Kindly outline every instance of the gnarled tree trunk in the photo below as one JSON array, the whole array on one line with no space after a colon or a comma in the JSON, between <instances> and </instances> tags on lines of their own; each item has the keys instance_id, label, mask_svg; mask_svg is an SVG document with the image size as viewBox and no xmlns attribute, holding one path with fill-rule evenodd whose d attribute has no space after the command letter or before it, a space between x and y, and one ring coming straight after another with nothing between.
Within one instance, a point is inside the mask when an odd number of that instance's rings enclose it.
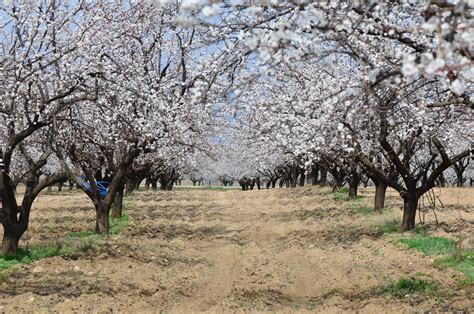
<instances>
[{"instance_id":1,"label":"gnarled tree trunk","mask_svg":"<svg viewBox=\"0 0 474 314\"><path fill-rule=\"evenodd\" d=\"M321 167L320 172L320 177L319 184L322 186L326 186L327 184L327 169L325 167Z\"/></svg>"},{"instance_id":2,"label":"gnarled tree trunk","mask_svg":"<svg viewBox=\"0 0 474 314\"><path fill-rule=\"evenodd\" d=\"M101 201L95 205L96 213L96 226L95 230L97 234L109 234L109 211L105 203Z\"/></svg>"},{"instance_id":3,"label":"gnarled tree trunk","mask_svg":"<svg viewBox=\"0 0 474 314\"><path fill-rule=\"evenodd\" d=\"M124 188L122 185L122 187L118 189L117 193L115 195L114 201L112 207L112 217L115 218L119 218L122 216L123 208L123 200Z\"/></svg>"},{"instance_id":4,"label":"gnarled tree trunk","mask_svg":"<svg viewBox=\"0 0 474 314\"><path fill-rule=\"evenodd\" d=\"M66 176L59 175L48 178L44 181L40 182L38 173L28 173L26 187L21 206L18 206L15 196L15 187L11 179L5 172L0 169L0 198L2 207L0 207L1 222L4 230L2 245L2 251L4 255L13 255L17 252L19 241L24 233L28 229L30 212L32 204L41 190L47 187L57 183L61 180L64 180Z\"/></svg>"},{"instance_id":5,"label":"gnarled tree trunk","mask_svg":"<svg viewBox=\"0 0 474 314\"><path fill-rule=\"evenodd\" d=\"M305 171L303 170L300 175L299 186L304 186L305 184L306 178Z\"/></svg>"},{"instance_id":6,"label":"gnarled tree trunk","mask_svg":"<svg viewBox=\"0 0 474 314\"><path fill-rule=\"evenodd\" d=\"M412 230L415 226L416 216L416 212L417 210L419 197L416 192L408 192L402 196L404 200L404 204L402 224L401 228L403 232L404 231Z\"/></svg>"},{"instance_id":7,"label":"gnarled tree trunk","mask_svg":"<svg viewBox=\"0 0 474 314\"><path fill-rule=\"evenodd\" d=\"M385 206L385 197L386 193L387 185L382 182L378 181L376 182L375 183L375 192L374 211L378 211L384 208Z\"/></svg>"},{"instance_id":8,"label":"gnarled tree trunk","mask_svg":"<svg viewBox=\"0 0 474 314\"><path fill-rule=\"evenodd\" d=\"M311 175L310 173L311 179L311 183L312 185L316 185L318 182L319 166L317 164L313 164L311 170Z\"/></svg>"},{"instance_id":9,"label":"gnarled tree trunk","mask_svg":"<svg viewBox=\"0 0 474 314\"><path fill-rule=\"evenodd\" d=\"M126 194L131 194L134 190L136 188L136 184L135 180L131 177L127 179L125 188Z\"/></svg>"},{"instance_id":10,"label":"gnarled tree trunk","mask_svg":"<svg viewBox=\"0 0 474 314\"><path fill-rule=\"evenodd\" d=\"M269 189L271 185L271 182L273 181L269 180L268 180L265 185L266 185L266 189Z\"/></svg>"},{"instance_id":11,"label":"gnarled tree trunk","mask_svg":"<svg viewBox=\"0 0 474 314\"><path fill-rule=\"evenodd\" d=\"M4 233L2 241L2 254L3 254L7 256L12 256L16 254L18 248L19 242L20 237L15 230L11 230L10 228L4 228Z\"/></svg>"},{"instance_id":12,"label":"gnarled tree trunk","mask_svg":"<svg viewBox=\"0 0 474 314\"><path fill-rule=\"evenodd\" d=\"M350 198L355 198L357 197L358 187L359 184L361 179L359 175L356 173L352 173L352 174L349 179L349 190L348 194Z\"/></svg>"}]
</instances>

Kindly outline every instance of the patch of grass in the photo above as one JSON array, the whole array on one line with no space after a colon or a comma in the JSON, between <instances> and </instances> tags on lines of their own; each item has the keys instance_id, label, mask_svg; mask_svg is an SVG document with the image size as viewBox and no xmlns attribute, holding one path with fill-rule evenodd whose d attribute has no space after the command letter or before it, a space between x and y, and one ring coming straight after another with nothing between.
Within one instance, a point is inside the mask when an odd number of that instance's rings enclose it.
<instances>
[{"instance_id":1,"label":"patch of grass","mask_svg":"<svg viewBox=\"0 0 474 314\"><path fill-rule=\"evenodd\" d=\"M386 220L381 223L372 227L376 228L375 229L375 235L377 236L381 236L385 234L387 234L402 233L401 228L401 221L397 219L392 219L394 220ZM428 229L422 226L417 226L412 230L410 231L412 234L422 236L428 236Z\"/></svg>"},{"instance_id":2,"label":"patch of grass","mask_svg":"<svg viewBox=\"0 0 474 314\"><path fill-rule=\"evenodd\" d=\"M445 254L452 253L455 248L455 241L453 240L442 237L433 237L425 235L419 235L414 237L408 238L401 238L398 242L405 244L411 249L415 249L421 252L426 256Z\"/></svg>"},{"instance_id":3,"label":"patch of grass","mask_svg":"<svg viewBox=\"0 0 474 314\"><path fill-rule=\"evenodd\" d=\"M461 283L462 286L470 285L474 285L474 251L461 251L446 257L434 260L434 265L441 269L445 269L448 267L458 270L464 274L465 278Z\"/></svg>"},{"instance_id":4,"label":"patch of grass","mask_svg":"<svg viewBox=\"0 0 474 314\"><path fill-rule=\"evenodd\" d=\"M117 219L110 217L109 218L109 234L112 235L116 235L121 233L128 226L129 222L129 218L127 214L123 213L121 217Z\"/></svg>"},{"instance_id":5,"label":"patch of grass","mask_svg":"<svg viewBox=\"0 0 474 314\"><path fill-rule=\"evenodd\" d=\"M298 310L301 309L302 305L298 303L290 303L290 307L294 310Z\"/></svg>"},{"instance_id":6,"label":"patch of grass","mask_svg":"<svg viewBox=\"0 0 474 314\"><path fill-rule=\"evenodd\" d=\"M8 277L6 273L6 271L0 271L0 283L2 283L6 281Z\"/></svg>"},{"instance_id":7,"label":"patch of grass","mask_svg":"<svg viewBox=\"0 0 474 314\"><path fill-rule=\"evenodd\" d=\"M74 253L87 252L95 249L97 244L95 239L90 239L78 241L71 239L63 239L55 242L46 242L32 247L28 249L19 248L15 256L7 256L0 254L0 270L4 270L19 263L28 264L34 261L49 257L70 255Z\"/></svg>"},{"instance_id":8,"label":"patch of grass","mask_svg":"<svg viewBox=\"0 0 474 314\"><path fill-rule=\"evenodd\" d=\"M130 201L128 197L124 197L122 201L122 212L123 212L128 209L130 205Z\"/></svg>"},{"instance_id":9,"label":"patch of grass","mask_svg":"<svg viewBox=\"0 0 474 314\"><path fill-rule=\"evenodd\" d=\"M379 237L385 235L385 234L400 233L401 231L401 223L400 221L395 219L396 220L388 220L384 221L380 224L375 226L375 235Z\"/></svg>"},{"instance_id":10,"label":"patch of grass","mask_svg":"<svg viewBox=\"0 0 474 314\"><path fill-rule=\"evenodd\" d=\"M359 195L358 195L355 197L350 197L348 194L349 191L348 188L342 187L333 192L333 196L334 200L339 201L347 202L348 201L359 201L364 199L366 197Z\"/></svg>"},{"instance_id":11,"label":"patch of grass","mask_svg":"<svg viewBox=\"0 0 474 314\"><path fill-rule=\"evenodd\" d=\"M404 297L408 295L419 294L434 295L439 290L439 286L434 282L421 279L417 279L413 278L409 279L402 277L395 283L389 284L381 288L381 292L390 294L395 297L399 298Z\"/></svg>"},{"instance_id":12,"label":"patch of grass","mask_svg":"<svg viewBox=\"0 0 474 314\"><path fill-rule=\"evenodd\" d=\"M0 255L0 271L3 270L4 270L14 265L19 263L19 261L12 257L8 256Z\"/></svg>"},{"instance_id":13,"label":"patch of grass","mask_svg":"<svg viewBox=\"0 0 474 314\"><path fill-rule=\"evenodd\" d=\"M59 230L55 227L46 227L46 228L49 234L50 233L55 233Z\"/></svg>"},{"instance_id":14,"label":"patch of grass","mask_svg":"<svg viewBox=\"0 0 474 314\"><path fill-rule=\"evenodd\" d=\"M86 231L81 231L73 232L69 234L69 237L76 238L85 238L89 237L93 235L95 235L95 231L91 229Z\"/></svg>"},{"instance_id":15,"label":"patch of grass","mask_svg":"<svg viewBox=\"0 0 474 314\"><path fill-rule=\"evenodd\" d=\"M353 213L365 215L377 213L377 212L374 211L373 207L371 207L361 203L354 203L349 206L350 211Z\"/></svg>"},{"instance_id":16,"label":"patch of grass","mask_svg":"<svg viewBox=\"0 0 474 314\"><path fill-rule=\"evenodd\" d=\"M247 307L248 305L248 304L245 300L241 300L239 299L235 301L238 306L243 307Z\"/></svg>"},{"instance_id":17,"label":"patch of grass","mask_svg":"<svg viewBox=\"0 0 474 314\"><path fill-rule=\"evenodd\" d=\"M349 196L348 194L344 193L335 192L334 195L334 199L338 201L348 202L349 201L359 201L364 199L364 197L359 195L354 198Z\"/></svg>"},{"instance_id":18,"label":"patch of grass","mask_svg":"<svg viewBox=\"0 0 474 314\"><path fill-rule=\"evenodd\" d=\"M416 275L419 276L431 277L431 274L423 272L417 272Z\"/></svg>"},{"instance_id":19,"label":"patch of grass","mask_svg":"<svg viewBox=\"0 0 474 314\"><path fill-rule=\"evenodd\" d=\"M383 213L392 212L393 210L393 209L389 207L385 207L379 210Z\"/></svg>"},{"instance_id":20,"label":"patch of grass","mask_svg":"<svg viewBox=\"0 0 474 314\"><path fill-rule=\"evenodd\" d=\"M69 221L74 221L74 217L70 216L58 216L60 217L55 217L54 219L54 223L57 224L58 224Z\"/></svg>"},{"instance_id":21,"label":"patch of grass","mask_svg":"<svg viewBox=\"0 0 474 314\"><path fill-rule=\"evenodd\" d=\"M410 232L414 234L424 236L428 236L428 229L423 226L419 225L410 231Z\"/></svg>"}]
</instances>

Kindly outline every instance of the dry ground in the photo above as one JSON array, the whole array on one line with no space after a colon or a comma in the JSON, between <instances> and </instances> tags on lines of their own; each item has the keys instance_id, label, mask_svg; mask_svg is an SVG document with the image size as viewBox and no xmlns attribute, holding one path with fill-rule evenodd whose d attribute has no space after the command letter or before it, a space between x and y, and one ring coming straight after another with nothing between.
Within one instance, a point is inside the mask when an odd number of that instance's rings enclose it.
<instances>
[{"instance_id":1,"label":"dry ground","mask_svg":"<svg viewBox=\"0 0 474 314\"><path fill-rule=\"evenodd\" d=\"M380 214L356 214L346 209L349 203L337 200L324 189L305 187L294 189L250 191L246 192L236 191L183 190L170 192L141 192L129 197L127 211L131 222L122 234L106 239L94 252L63 257L46 258L28 265L15 266L0 281L0 312L14 313L21 312L161 312L184 313L202 311L221 312L324 312L359 311L371 313L434 310L474 310L473 287L458 288L463 274L451 269L441 271L433 266L433 259L397 244L398 234L379 237L374 227L391 219L400 218L400 198L391 190L386 204L393 209ZM40 196L33 209L30 228L22 243L31 245L67 236L73 231L85 231L95 224L90 202L80 193L65 193ZM445 206L436 208L441 227L432 233L457 239L464 248L474 248L474 188L435 190ZM422 273L439 284L443 293L442 297L419 295L396 298L381 291L381 287L402 277L411 278ZM372 203L373 189L362 189L366 204ZM434 224L433 214L426 216L427 223Z\"/></svg>"}]
</instances>

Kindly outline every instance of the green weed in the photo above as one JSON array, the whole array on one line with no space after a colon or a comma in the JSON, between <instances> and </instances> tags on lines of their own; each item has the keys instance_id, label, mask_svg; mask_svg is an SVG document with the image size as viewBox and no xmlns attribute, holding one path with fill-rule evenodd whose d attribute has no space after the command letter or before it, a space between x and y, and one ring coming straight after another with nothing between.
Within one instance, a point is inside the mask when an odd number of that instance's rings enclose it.
<instances>
[{"instance_id":1,"label":"green weed","mask_svg":"<svg viewBox=\"0 0 474 314\"><path fill-rule=\"evenodd\" d=\"M379 237L385 235L385 234L400 233L401 231L401 223L399 220L393 219L395 220L388 220L384 221L380 224L375 226L375 235Z\"/></svg>"},{"instance_id":2,"label":"green weed","mask_svg":"<svg viewBox=\"0 0 474 314\"><path fill-rule=\"evenodd\" d=\"M69 236L75 238L85 238L89 237L93 235L95 235L95 231L91 229L90 230L84 231L79 231L70 233Z\"/></svg>"},{"instance_id":3,"label":"green weed","mask_svg":"<svg viewBox=\"0 0 474 314\"><path fill-rule=\"evenodd\" d=\"M349 206L350 211L353 213L365 215L372 214L376 213L373 208L364 204L358 203L354 203Z\"/></svg>"},{"instance_id":4,"label":"green weed","mask_svg":"<svg viewBox=\"0 0 474 314\"><path fill-rule=\"evenodd\" d=\"M334 200L339 201L347 202L348 201L359 201L364 199L364 196L359 195L355 197L350 197L348 194L349 190L345 186L334 191L333 196Z\"/></svg>"},{"instance_id":5,"label":"green weed","mask_svg":"<svg viewBox=\"0 0 474 314\"><path fill-rule=\"evenodd\" d=\"M461 283L462 286L469 285L474 285L474 251L466 251L464 252L458 252L449 256L435 260L434 263L435 266L441 269L445 269L448 267L458 270L464 274L465 278Z\"/></svg>"},{"instance_id":6,"label":"green weed","mask_svg":"<svg viewBox=\"0 0 474 314\"><path fill-rule=\"evenodd\" d=\"M62 240L51 242L47 242L30 247L29 249L19 248L15 256L7 256L0 254L0 270L3 270L20 263L27 264L47 257L71 255L72 253L87 252L95 249L97 244L95 239L90 239L78 241L73 239L62 239Z\"/></svg>"},{"instance_id":7,"label":"green weed","mask_svg":"<svg viewBox=\"0 0 474 314\"><path fill-rule=\"evenodd\" d=\"M381 288L381 292L390 294L395 297L400 298L409 295L416 294L420 294L433 295L439 290L439 286L435 282L431 281L427 281L422 279L409 279L402 277L395 283L389 284Z\"/></svg>"},{"instance_id":8,"label":"green weed","mask_svg":"<svg viewBox=\"0 0 474 314\"><path fill-rule=\"evenodd\" d=\"M445 254L452 253L455 248L455 241L453 240L442 237L433 237L425 235L419 235L414 237L408 238L401 238L398 242L405 244L411 249L415 249L421 252L426 256Z\"/></svg>"},{"instance_id":9,"label":"green weed","mask_svg":"<svg viewBox=\"0 0 474 314\"><path fill-rule=\"evenodd\" d=\"M123 213L121 217L116 219L111 217L109 217L109 234L112 235L116 235L122 233L124 229L128 226L129 222L129 218L127 214Z\"/></svg>"}]
</instances>

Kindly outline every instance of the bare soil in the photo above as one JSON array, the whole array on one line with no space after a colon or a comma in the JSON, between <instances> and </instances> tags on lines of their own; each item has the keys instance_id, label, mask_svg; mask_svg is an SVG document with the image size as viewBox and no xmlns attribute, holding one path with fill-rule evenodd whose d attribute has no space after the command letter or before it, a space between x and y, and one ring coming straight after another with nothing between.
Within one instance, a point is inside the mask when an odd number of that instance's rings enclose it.
<instances>
[{"instance_id":1,"label":"bare soil","mask_svg":"<svg viewBox=\"0 0 474 314\"><path fill-rule=\"evenodd\" d=\"M304 187L295 189L240 191L181 190L170 192L140 192L128 197L129 226L122 234L105 239L93 252L63 257L46 258L28 265L18 265L0 277L0 312L14 313L23 312L128 312L143 313L160 312L183 313L204 311L215 312L351 312L358 311L371 313L390 312L474 310L473 287L460 288L461 273L452 269L440 270L433 266L433 257L426 257L397 243L399 234L381 236L376 231L376 226L401 216L401 200L394 191L389 191L387 206L392 209L380 214L357 214L348 209L350 203L336 200L327 189ZM20 245L33 245L67 236L71 232L88 230L94 226L94 214L90 201L80 192L42 194L33 207L30 227ZM434 234L456 239L463 248L474 249L474 188L445 188L434 190L445 207L438 203L436 210L439 226L434 231L435 219L431 209L424 218ZM443 294L442 298L426 295L408 295L399 299L381 291L381 287L402 277L415 278L421 272L438 284ZM369 188L360 191L366 198L361 203L371 206L374 190Z\"/></svg>"}]
</instances>

